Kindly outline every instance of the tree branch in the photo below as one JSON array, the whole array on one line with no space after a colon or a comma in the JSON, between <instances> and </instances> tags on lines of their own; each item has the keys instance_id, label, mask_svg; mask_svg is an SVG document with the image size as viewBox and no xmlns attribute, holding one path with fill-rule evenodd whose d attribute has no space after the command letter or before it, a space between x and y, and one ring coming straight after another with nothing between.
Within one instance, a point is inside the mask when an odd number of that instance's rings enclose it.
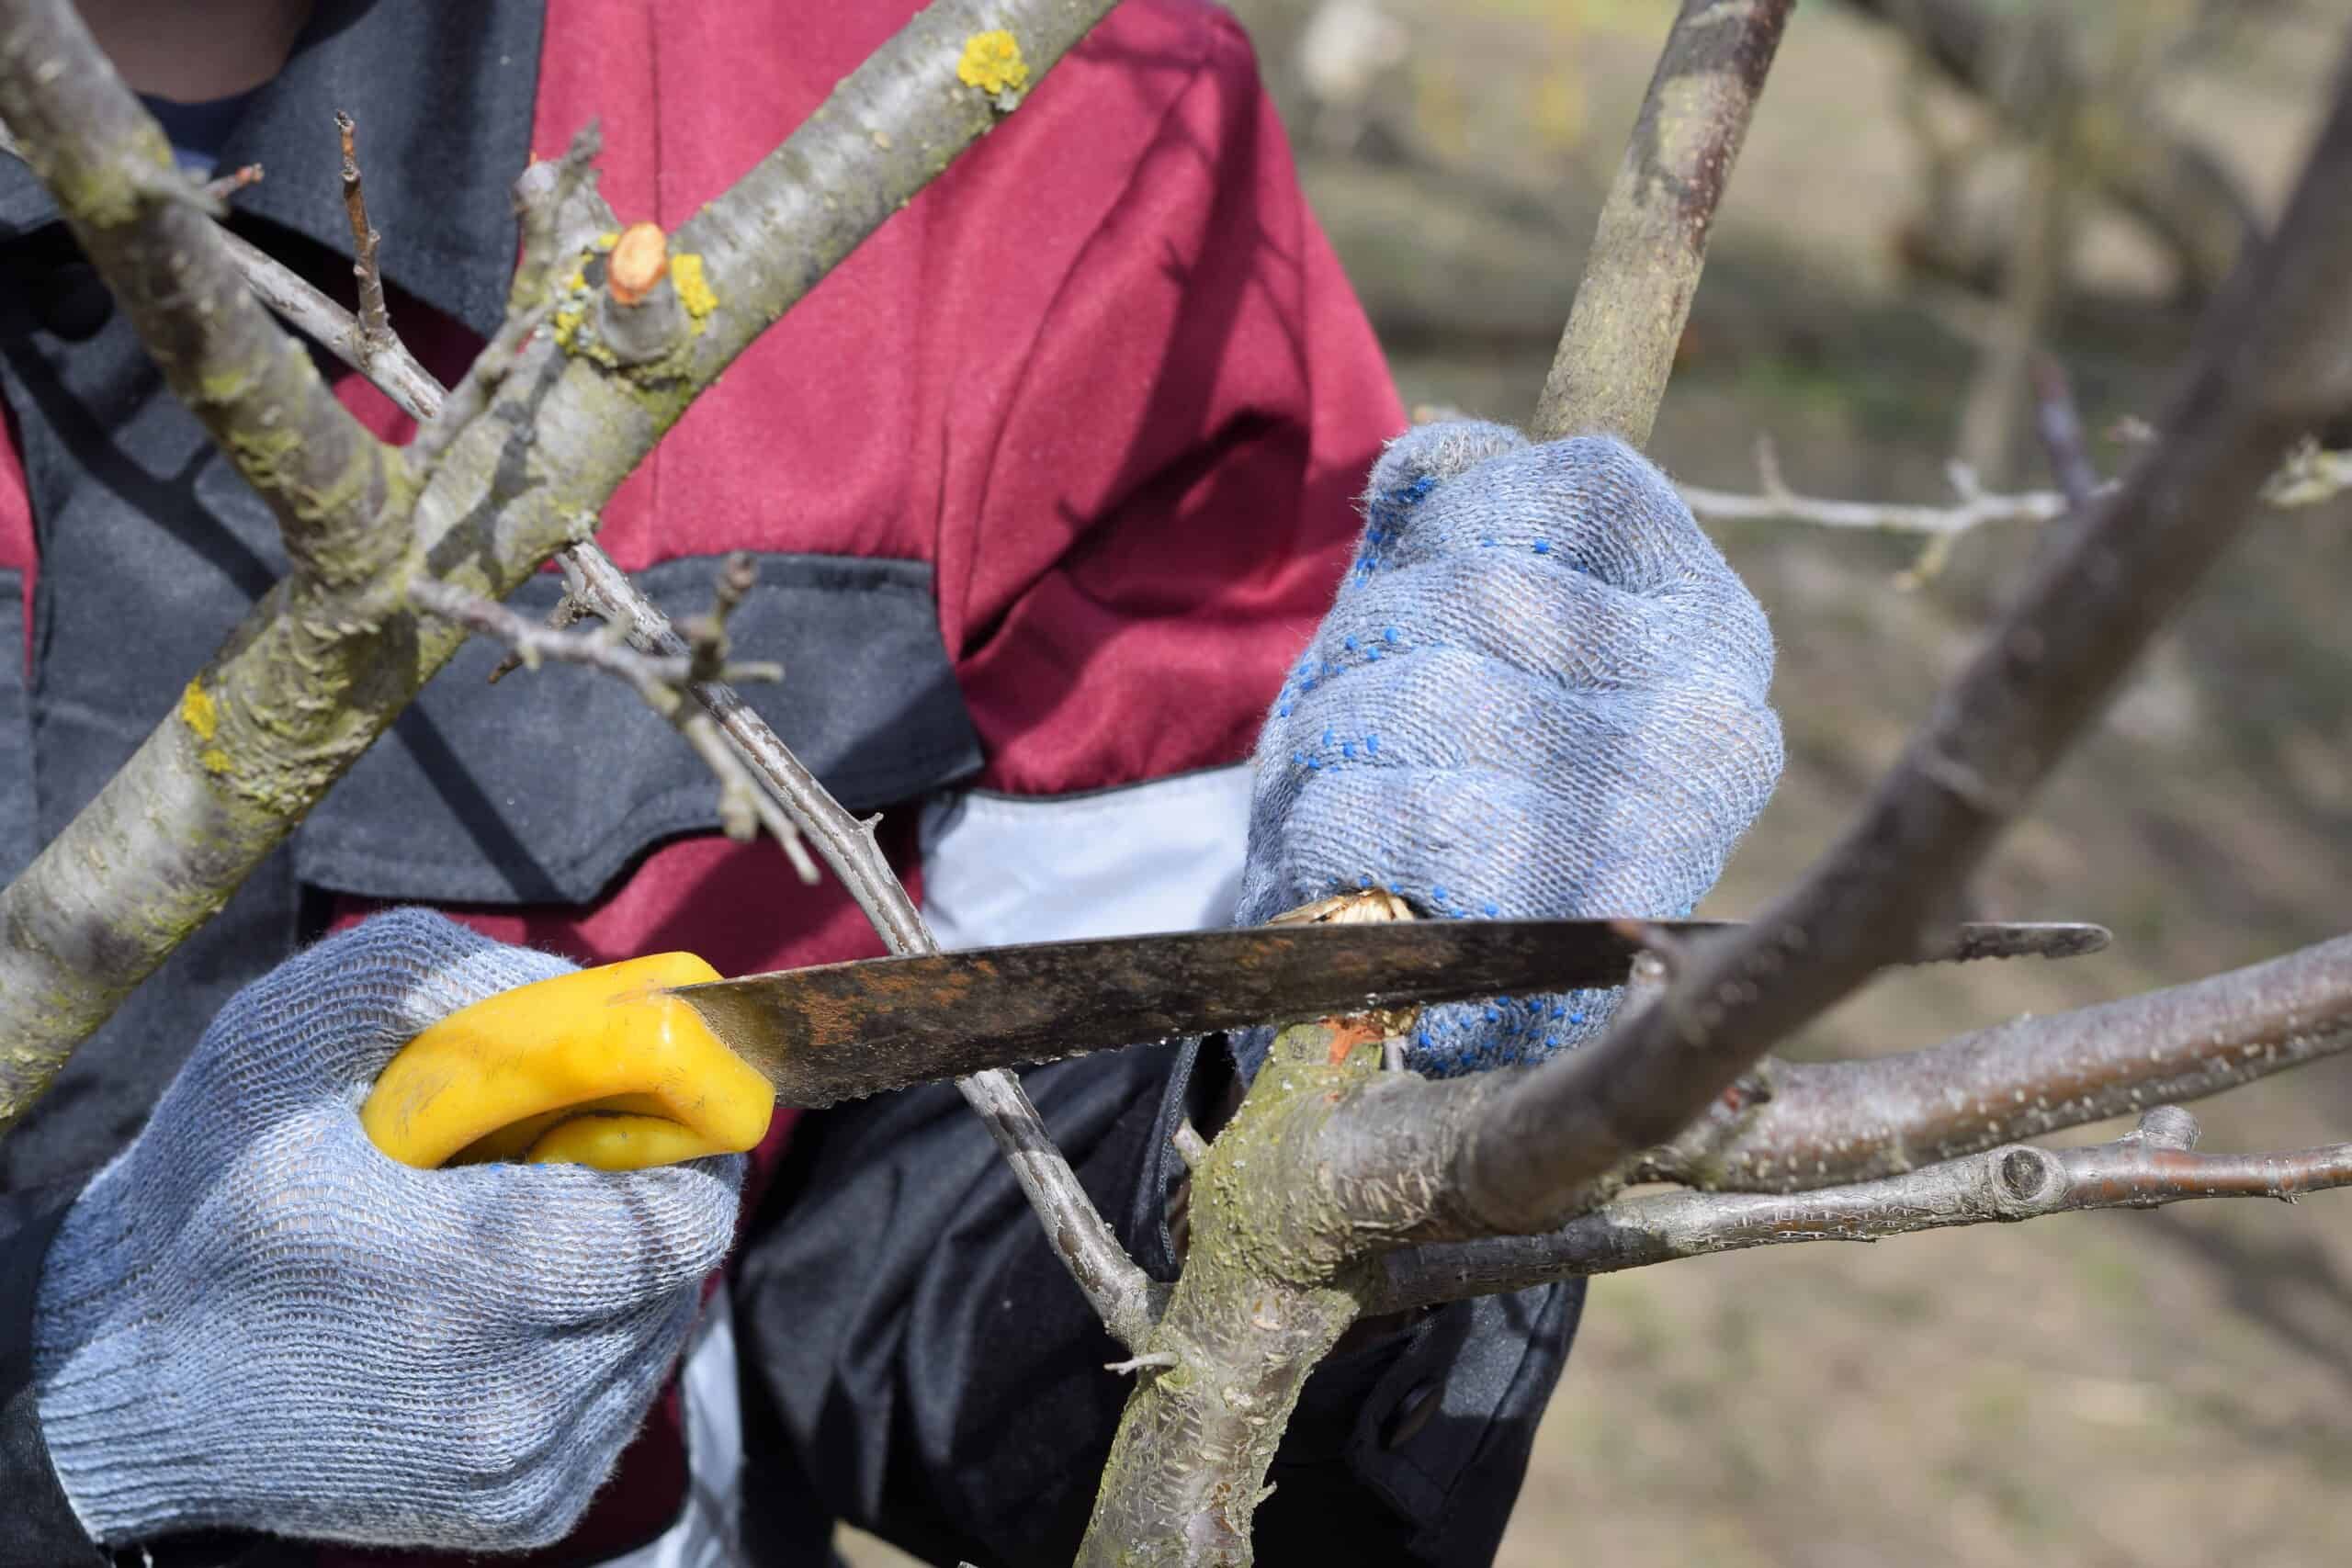
<instances>
[{"instance_id":1,"label":"tree branch","mask_svg":"<svg viewBox=\"0 0 2352 1568\"><path fill-rule=\"evenodd\" d=\"M1623 1198L1544 1235L1414 1247L1390 1254L1365 1311L1394 1312L1695 1257L1792 1242L1868 1241L1931 1230L2115 1208L2151 1208L2198 1198L2267 1197L2293 1201L2304 1194L2352 1186L2352 1143L2276 1155L2196 1155L2194 1118L2172 1106L2151 1109L2138 1131L2107 1145L2055 1150L2018 1144L1877 1180L1788 1195L1669 1193Z\"/></svg>"},{"instance_id":2,"label":"tree branch","mask_svg":"<svg viewBox=\"0 0 2352 1568\"><path fill-rule=\"evenodd\" d=\"M2066 523L1853 828L1792 892L1741 932L1699 943L1662 997L1589 1048L1532 1068L1357 1098L1329 1153L1335 1163L1378 1162L1378 1151L1409 1136L1438 1164L1419 1173L1419 1189L1436 1195L1410 1224L1420 1240L1551 1229L1593 1200L1589 1184L1678 1133L1773 1043L1854 988L1878 967L1905 958L2073 739L2094 716L2130 662L2247 516L2267 477L2290 442L2352 395L2352 209L2340 197L2352 174L2352 72L2348 73L2274 241L2251 259L2204 326L2190 367L2154 444L2099 508ZM1408 1134L1398 1122L1432 1118L1444 1131Z\"/></svg>"},{"instance_id":3,"label":"tree branch","mask_svg":"<svg viewBox=\"0 0 2352 1568\"><path fill-rule=\"evenodd\" d=\"M250 298L198 192L175 168L168 141L126 89L66 0L9 0L0 6L0 113L20 140L20 153L47 185L85 254L103 276L170 386L277 517L299 579L344 589L364 581L405 547L395 515L404 487L399 457L374 440L334 400L304 351Z\"/></svg>"},{"instance_id":4,"label":"tree branch","mask_svg":"<svg viewBox=\"0 0 2352 1568\"><path fill-rule=\"evenodd\" d=\"M718 663L717 680L752 681L782 679L782 667L772 663L725 664L723 635L715 631L729 604L723 573L719 607L713 615L715 636L685 654L655 656L623 647L608 628L574 633L534 623L498 603L426 578L411 584L411 600L426 612L510 647L519 663L531 669L547 660L582 664L629 682L648 706L673 726L710 767L720 787L720 822L729 839L748 842L766 822L804 885L819 881L817 868L788 818L759 810L760 787L736 752L718 732L707 713L686 703L688 683L703 675L706 663Z\"/></svg>"},{"instance_id":5,"label":"tree branch","mask_svg":"<svg viewBox=\"0 0 2352 1568\"><path fill-rule=\"evenodd\" d=\"M404 412L423 423L437 412L442 394L439 383L409 352L395 333L389 342L371 350L364 346L357 319L294 272L241 237L223 230L218 231L242 279L265 306L367 378Z\"/></svg>"},{"instance_id":6,"label":"tree branch","mask_svg":"<svg viewBox=\"0 0 2352 1568\"><path fill-rule=\"evenodd\" d=\"M2142 996L1984 1029L1917 1052L1872 1060L1809 1064L1766 1059L1730 1104L1720 1100L1670 1143L1642 1156L1627 1174L1635 1181L1667 1180L1712 1189L1783 1191L1871 1179L2169 1102L2203 1098L2352 1048L2352 937L2343 937L2254 966Z\"/></svg>"},{"instance_id":7,"label":"tree branch","mask_svg":"<svg viewBox=\"0 0 2352 1568\"><path fill-rule=\"evenodd\" d=\"M1539 440L1604 430L1638 447L1646 444L1702 268L1710 228L1794 0L1684 0L1653 75L1627 150L1603 207L1571 312L1530 430Z\"/></svg>"},{"instance_id":8,"label":"tree branch","mask_svg":"<svg viewBox=\"0 0 2352 1568\"><path fill-rule=\"evenodd\" d=\"M799 131L694 220L710 296L690 350L651 367L608 365L580 334L542 333L523 345L508 373L528 395L489 403L451 438L421 489L334 403L303 355L262 314L170 165L166 145L59 0L6 0L0 6L0 111L74 206L91 209L84 238L95 254L161 262L158 275L107 276L178 384L193 373L186 351L223 340L279 344L258 370L198 401L232 432L267 431L260 478L275 492L350 502L331 515L368 514L361 555L381 558L338 596L321 599L311 570L267 594L123 769L0 897L0 1010L13 1034L0 1066L0 1133L28 1107L72 1050L188 933L204 921L462 643L465 632L407 606L407 581L419 573L492 598L503 597L574 536L703 388L846 252L1005 112L1006 94L957 81L965 39L1002 28L1018 38L1033 81L1082 35L1110 0L940 0L844 80ZM309 482L349 437L386 479L382 505L368 484L322 492Z\"/></svg>"},{"instance_id":9,"label":"tree branch","mask_svg":"<svg viewBox=\"0 0 2352 1568\"><path fill-rule=\"evenodd\" d=\"M1787 484L1770 437L1759 436L1755 446L1759 481L1755 494L1677 482L1676 489L1699 520L1710 524L1783 521L1831 528L1923 535L1942 544L1982 525L2017 523L2042 525L2065 516L2073 502L2058 490L2034 490L2005 493L1985 491L1973 468L1955 458L1945 468L1957 500L1950 505L1821 498L1799 493ZM2285 510L2321 504L2352 490L2352 451L2328 450L2308 440L2294 448L2266 482L2260 496L2266 505ZM2094 502L2114 492L2116 480L2096 481L2089 492Z\"/></svg>"},{"instance_id":10,"label":"tree branch","mask_svg":"<svg viewBox=\"0 0 2352 1568\"><path fill-rule=\"evenodd\" d=\"M2067 498L2053 490L2003 494L1985 491L1973 468L1956 459L1947 465L1947 477L1958 500L1951 506L1824 499L1799 494L1786 484L1770 437L1758 437L1756 449L1760 491L1753 495L1684 484L1676 487L1696 517L1704 522L1791 521L1828 527L1951 536L1987 523L2048 523L2066 513Z\"/></svg>"}]
</instances>

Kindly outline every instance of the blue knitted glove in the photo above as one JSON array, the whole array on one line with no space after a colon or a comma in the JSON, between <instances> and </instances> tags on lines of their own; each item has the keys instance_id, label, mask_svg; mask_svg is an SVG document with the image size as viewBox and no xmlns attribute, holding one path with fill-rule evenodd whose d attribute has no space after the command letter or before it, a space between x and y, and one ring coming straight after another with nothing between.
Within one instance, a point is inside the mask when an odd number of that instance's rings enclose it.
<instances>
[{"instance_id":1,"label":"blue knitted glove","mask_svg":"<svg viewBox=\"0 0 2352 1568\"><path fill-rule=\"evenodd\" d=\"M548 954L499 945L425 911L400 909L322 942L244 989L220 1013L133 1144L97 1176L71 1210L45 1261L35 1317L35 1397L51 1459L85 1529L109 1544L197 1528L235 1528L347 1541L496 1551L548 1543L568 1531L638 1426L695 1319L701 1280L726 1255L736 1214L741 1157L621 1174L568 1166L484 1165L424 1172L392 1162L368 1142L355 1113L373 1078L404 1041L462 1005L573 967Z\"/></svg>"},{"instance_id":2,"label":"blue knitted glove","mask_svg":"<svg viewBox=\"0 0 2352 1568\"><path fill-rule=\"evenodd\" d=\"M1499 918L1687 915L1715 880L1734 842L1764 807L1782 764L1779 724L1767 701L1773 650L1765 615L1660 472L1621 441L1589 436L1535 446L1501 425L1462 422L1419 427L1393 443L1371 475L1366 531L1334 606L1283 688L1259 744L1249 860L1238 919L1250 924L1336 892L1374 886L1395 891L1424 915ZM1412 1047L1411 1066L1441 1077L1541 1056L1588 1040L1606 1024L1621 993L1592 991L1428 1009Z\"/></svg>"}]
</instances>

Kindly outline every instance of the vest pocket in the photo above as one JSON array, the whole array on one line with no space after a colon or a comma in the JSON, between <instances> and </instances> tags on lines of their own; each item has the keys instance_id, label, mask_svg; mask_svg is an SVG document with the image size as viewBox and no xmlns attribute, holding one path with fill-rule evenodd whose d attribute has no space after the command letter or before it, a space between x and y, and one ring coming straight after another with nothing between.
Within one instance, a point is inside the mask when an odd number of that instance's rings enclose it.
<instances>
[{"instance_id":1,"label":"vest pocket","mask_svg":"<svg viewBox=\"0 0 2352 1568\"><path fill-rule=\"evenodd\" d=\"M717 782L683 740L623 682L601 672L551 663L486 683L505 650L479 638L471 640L296 831L296 874L305 885L379 899L502 905L586 904L646 852L669 837L718 830ZM734 658L782 663L784 681L743 686L744 695L844 806L860 811L926 795L978 771L981 752L937 626L928 564L799 555L760 555L758 582L728 623ZM635 574L639 586L674 620L708 609L717 558L681 558ZM543 621L560 593L560 580L542 574L507 601L524 617Z\"/></svg>"}]
</instances>

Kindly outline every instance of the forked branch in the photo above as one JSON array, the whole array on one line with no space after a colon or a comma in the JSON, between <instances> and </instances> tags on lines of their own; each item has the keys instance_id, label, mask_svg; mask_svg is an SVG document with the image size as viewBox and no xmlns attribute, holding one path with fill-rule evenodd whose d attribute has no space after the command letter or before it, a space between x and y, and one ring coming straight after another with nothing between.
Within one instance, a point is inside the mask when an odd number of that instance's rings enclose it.
<instances>
[{"instance_id":1,"label":"forked branch","mask_svg":"<svg viewBox=\"0 0 2352 1568\"><path fill-rule=\"evenodd\" d=\"M1453 1129L1429 1183L1445 1195L1423 1222L1427 1239L1542 1232L1573 1215L1596 1179L1679 1133L1770 1045L1889 964L1905 959L2071 741L2087 726L2134 657L2250 513L2267 478L2292 442L2352 397L2352 206L2340 198L2352 169L2352 79L2346 80L2318 138L2276 237L2247 262L2202 328L2189 369L2161 423L2164 436L2141 455L2120 487L2085 518L2068 521L1852 829L1789 895L1740 933L1700 943L1662 997L1589 1049L1505 1077L1426 1087L1423 1095L1362 1100L1361 1148L1377 1145L1400 1114L1440 1117Z\"/></svg>"}]
</instances>

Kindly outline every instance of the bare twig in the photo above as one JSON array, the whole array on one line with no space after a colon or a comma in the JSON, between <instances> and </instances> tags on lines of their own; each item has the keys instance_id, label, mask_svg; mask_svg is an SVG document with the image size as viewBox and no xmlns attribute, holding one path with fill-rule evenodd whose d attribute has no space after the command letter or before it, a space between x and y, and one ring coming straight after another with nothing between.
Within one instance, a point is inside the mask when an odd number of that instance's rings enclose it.
<instances>
[{"instance_id":1,"label":"bare twig","mask_svg":"<svg viewBox=\"0 0 2352 1568\"><path fill-rule=\"evenodd\" d=\"M1696 516L1704 522L1792 521L1827 527L1953 536L1987 523L2046 523L2066 514L2066 497L2051 490L1999 494L1984 491L1973 469L1956 460L1947 465L1947 475L1958 499L1950 506L1824 499L1799 494L1785 484L1770 437L1759 437L1756 446L1760 491L1753 495L1682 484L1677 488Z\"/></svg>"},{"instance_id":2,"label":"bare twig","mask_svg":"<svg viewBox=\"0 0 2352 1568\"><path fill-rule=\"evenodd\" d=\"M2171 1101L2199 1099L2352 1048L2352 936L2237 971L2118 1001L1996 1025L1917 1052L1871 1060L1816 1064L1767 1060L1758 1068L1758 1090L1733 1105L1717 1104L1665 1146L1644 1155L1630 1178L1744 1190L1792 1190L1879 1177Z\"/></svg>"},{"instance_id":3,"label":"bare twig","mask_svg":"<svg viewBox=\"0 0 2352 1568\"><path fill-rule=\"evenodd\" d=\"M360 346L371 357L396 341L389 319L379 258L379 235L369 220L356 147L356 125L348 115L339 111L335 117L341 149L340 179L354 245Z\"/></svg>"},{"instance_id":4,"label":"bare twig","mask_svg":"<svg viewBox=\"0 0 2352 1568\"><path fill-rule=\"evenodd\" d=\"M2174 1107L2152 1109L2140 1131L2107 1145L2053 1150L2015 1144L1904 1174L1789 1196L1736 1193L1667 1193L1621 1198L1548 1234L1410 1248L1388 1256L1366 1311L1391 1312L1521 1289L1573 1276L1599 1274L1761 1246L1826 1240L1867 1242L1930 1230L2116 1208L2150 1208L2203 1197L2267 1197L2293 1202L2304 1194L2352 1186L2352 1143L2273 1155L2228 1156L2194 1154L2195 1120Z\"/></svg>"},{"instance_id":5,"label":"bare twig","mask_svg":"<svg viewBox=\"0 0 2352 1568\"><path fill-rule=\"evenodd\" d=\"M363 351L356 320L337 303L268 254L235 234L223 231L219 233L242 279L264 305L368 378L400 408L423 423L439 404L442 395L439 384L397 338L372 354Z\"/></svg>"},{"instance_id":6,"label":"bare twig","mask_svg":"<svg viewBox=\"0 0 2352 1568\"><path fill-rule=\"evenodd\" d=\"M2275 240L2253 258L2206 324L2159 441L2143 452L2120 488L2055 539L1855 826L1792 891L1741 932L1692 945L1691 960L1661 998L1590 1047L1532 1068L1355 1099L1330 1142L1334 1162L1377 1161L1375 1148L1419 1145L1443 1168L1426 1173L1431 1208L1406 1224L1426 1240L1547 1230L1591 1201L1591 1182L1678 1133L1775 1041L1855 987L1879 966L1908 956L1966 875L2101 705L2135 654L2243 523L2278 453L2352 395L2352 296L2340 284L2352 266L2352 209L2339 197L2352 172L2352 70L2348 72ZM1444 1132L1412 1132L1434 1118Z\"/></svg>"},{"instance_id":7,"label":"bare twig","mask_svg":"<svg viewBox=\"0 0 2352 1568\"><path fill-rule=\"evenodd\" d=\"M235 193L261 181L265 176L264 166L258 164L249 164L203 182L201 189L210 199L223 201Z\"/></svg>"},{"instance_id":8,"label":"bare twig","mask_svg":"<svg viewBox=\"0 0 2352 1568\"><path fill-rule=\"evenodd\" d=\"M1572 310L1531 428L1539 440L1597 430L1613 433L1635 446L1645 446L1701 275L1711 224L1794 0L1684 0L1653 75L1623 160L1606 199Z\"/></svg>"},{"instance_id":9,"label":"bare twig","mask_svg":"<svg viewBox=\"0 0 2352 1568\"><path fill-rule=\"evenodd\" d=\"M1753 494L1680 483L1676 488L1697 518L1707 523L1785 521L1831 528L1924 535L1943 541L1985 524L2046 524L2066 515L2073 507L2067 495L2054 489L2000 493L1985 490L1973 468L1954 458L1945 468L1957 500L1949 506L1822 498L1799 493L1786 484L1769 436L1757 441L1759 489ZM2320 504L2352 490L2352 451L2327 450L2308 439L2290 453L2264 486L2261 498L2266 504L2284 510ZM2090 495L2094 502L2115 491L2116 480L2095 480Z\"/></svg>"},{"instance_id":10,"label":"bare twig","mask_svg":"<svg viewBox=\"0 0 2352 1568\"><path fill-rule=\"evenodd\" d=\"M959 1090L984 1120L1072 1275L1114 1336L1139 1354L1144 1349L1159 1310L1159 1292L1125 1252L1062 1157L1016 1076L990 1070L957 1081ZM935 953L938 944L883 854L874 831L879 818L860 820L841 807L733 688L722 682L695 682L691 689L856 900L893 953ZM569 553L568 570L577 597L595 613L626 630L634 647L675 658L691 654L688 643L597 547L582 544Z\"/></svg>"},{"instance_id":11,"label":"bare twig","mask_svg":"<svg viewBox=\"0 0 2352 1568\"><path fill-rule=\"evenodd\" d=\"M548 660L580 664L615 675L637 688L681 692L694 673L696 661L693 657L651 656L623 646L604 632L569 633L530 621L502 604L426 578L411 585L412 601L430 613L513 648L527 669ZM729 662L707 678L739 682L781 680L783 667L771 661Z\"/></svg>"}]
</instances>

